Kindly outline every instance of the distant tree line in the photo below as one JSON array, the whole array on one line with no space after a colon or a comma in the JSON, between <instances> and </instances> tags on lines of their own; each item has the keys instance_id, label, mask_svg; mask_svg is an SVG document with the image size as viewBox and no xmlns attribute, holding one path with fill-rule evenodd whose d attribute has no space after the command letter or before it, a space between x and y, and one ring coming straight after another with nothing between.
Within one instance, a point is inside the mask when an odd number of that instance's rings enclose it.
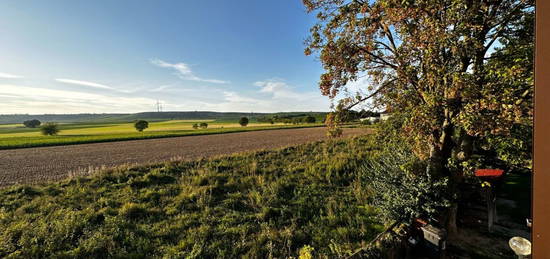
<instances>
[{"instance_id":1,"label":"distant tree line","mask_svg":"<svg viewBox=\"0 0 550 259\"><path fill-rule=\"evenodd\" d=\"M360 118L375 117L380 117L381 112L376 112L362 109L363 110L358 111Z\"/></svg>"},{"instance_id":2,"label":"distant tree line","mask_svg":"<svg viewBox=\"0 0 550 259\"><path fill-rule=\"evenodd\" d=\"M257 118L257 121L263 123L269 123L273 124L276 123L293 124L314 123L318 120L314 117L315 116L304 114L298 114L294 115L280 115L266 116L262 116Z\"/></svg>"},{"instance_id":3,"label":"distant tree line","mask_svg":"<svg viewBox=\"0 0 550 259\"><path fill-rule=\"evenodd\" d=\"M260 116L256 118L258 122L263 123L269 123L273 124L276 123L293 124L314 123L319 121L324 123L326 119L326 115L318 116L314 116L310 114L303 113L301 114L296 114L280 115L276 114L271 116ZM363 109L359 111L354 110L350 110L344 111L339 115L342 122L351 122L356 121L362 118L373 117L380 117L380 112L368 111Z\"/></svg>"}]
</instances>

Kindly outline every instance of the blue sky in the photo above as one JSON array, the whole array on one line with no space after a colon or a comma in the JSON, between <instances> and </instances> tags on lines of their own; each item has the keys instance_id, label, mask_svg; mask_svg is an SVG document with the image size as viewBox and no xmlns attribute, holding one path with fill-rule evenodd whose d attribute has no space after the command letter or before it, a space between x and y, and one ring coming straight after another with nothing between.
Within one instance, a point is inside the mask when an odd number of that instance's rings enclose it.
<instances>
[{"instance_id":1,"label":"blue sky","mask_svg":"<svg viewBox=\"0 0 550 259\"><path fill-rule=\"evenodd\" d=\"M0 114L25 113L70 113L137 112L154 110L157 98L163 103L165 110L196 110L262 112L289 111L324 111L329 109L329 99L320 95L317 84L322 68L315 58L303 56L303 40L307 37L309 29L315 21L313 15L307 14L300 0L237 0L233 1L217 0L186 1L166 0L144 1L124 0L98 0L90 1L58 0L54 1L28 0L24 1L4 1L0 9L0 43Z\"/></svg>"}]
</instances>

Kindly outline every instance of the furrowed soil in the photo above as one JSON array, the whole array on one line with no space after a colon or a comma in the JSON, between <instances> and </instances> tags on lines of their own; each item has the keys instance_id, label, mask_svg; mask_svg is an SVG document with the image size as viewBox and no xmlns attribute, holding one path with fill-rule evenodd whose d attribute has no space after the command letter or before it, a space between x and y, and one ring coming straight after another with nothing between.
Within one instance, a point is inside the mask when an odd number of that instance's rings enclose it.
<instances>
[{"instance_id":1,"label":"furrowed soil","mask_svg":"<svg viewBox=\"0 0 550 259\"><path fill-rule=\"evenodd\" d=\"M153 139L76 145L5 150L0 150L0 187L16 184L26 184L41 183L59 180L72 176L89 174L100 168L110 167L133 164L147 164L171 160L188 160L212 157L242 152L285 147L326 139L326 128L302 128L300 129L291 129L245 132L214 135L192 136L157 139ZM343 131L343 137L367 134L370 130L361 128L348 128Z\"/></svg>"}]
</instances>

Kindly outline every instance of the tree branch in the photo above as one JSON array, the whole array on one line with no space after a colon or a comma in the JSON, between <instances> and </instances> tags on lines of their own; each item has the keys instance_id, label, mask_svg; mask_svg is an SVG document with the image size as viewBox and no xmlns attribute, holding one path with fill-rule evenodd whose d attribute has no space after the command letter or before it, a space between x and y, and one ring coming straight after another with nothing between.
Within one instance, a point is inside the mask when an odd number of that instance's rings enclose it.
<instances>
[{"instance_id":1,"label":"tree branch","mask_svg":"<svg viewBox=\"0 0 550 259\"><path fill-rule=\"evenodd\" d=\"M373 53L364 47L359 49L363 51L372 57L378 60L382 63L396 70L397 70L398 67L396 65L392 64L383 58Z\"/></svg>"},{"instance_id":2,"label":"tree branch","mask_svg":"<svg viewBox=\"0 0 550 259\"><path fill-rule=\"evenodd\" d=\"M365 101L373 97L378 94L381 90L388 86L395 81L397 80L395 78L391 80L386 82L385 84L381 86L375 91L369 95L365 97L360 99L354 103L345 108L348 110L352 108L360 103Z\"/></svg>"}]
</instances>

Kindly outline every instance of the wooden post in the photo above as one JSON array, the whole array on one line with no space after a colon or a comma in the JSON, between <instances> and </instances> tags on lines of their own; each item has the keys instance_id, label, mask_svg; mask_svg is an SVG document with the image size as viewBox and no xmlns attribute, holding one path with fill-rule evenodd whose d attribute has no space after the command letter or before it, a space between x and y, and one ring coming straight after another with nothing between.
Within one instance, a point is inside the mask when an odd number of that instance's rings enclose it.
<instances>
[{"instance_id":1,"label":"wooden post","mask_svg":"<svg viewBox=\"0 0 550 259\"><path fill-rule=\"evenodd\" d=\"M491 233L494 225L496 213L496 209L495 194L494 195L493 187L487 187L486 190L487 207L488 215L488 231Z\"/></svg>"},{"instance_id":2,"label":"wooden post","mask_svg":"<svg viewBox=\"0 0 550 259\"><path fill-rule=\"evenodd\" d=\"M536 0L536 24L535 91L534 136L534 157L533 190L532 194L533 202L532 212L533 216L532 230L533 258L550 258L550 250L548 246L550 243L550 175L550 114L550 92L550 0Z\"/></svg>"}]
</instances>

